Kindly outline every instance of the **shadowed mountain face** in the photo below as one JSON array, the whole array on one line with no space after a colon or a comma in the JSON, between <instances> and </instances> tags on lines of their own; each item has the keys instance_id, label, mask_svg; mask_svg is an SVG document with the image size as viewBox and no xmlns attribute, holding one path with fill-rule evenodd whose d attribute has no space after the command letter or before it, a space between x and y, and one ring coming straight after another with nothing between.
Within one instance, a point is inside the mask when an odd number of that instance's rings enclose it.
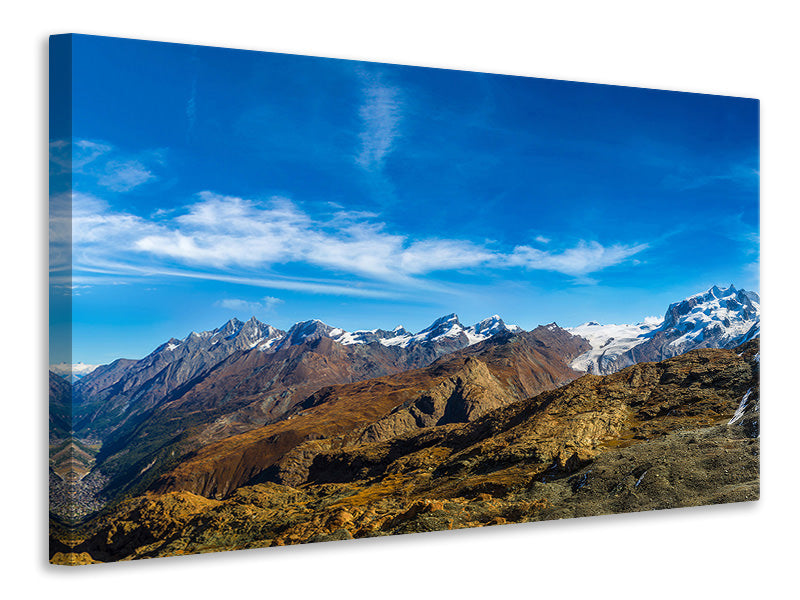
<instances>
[{"instance_id":1,"label":"shadowed mountain face","mask_svg":"<svg viewBox=\"0 0 800 600\"><path fill-rule=\"evenodd\" d=\"M436 356L436 350L417 348L411 351L377 344L343 346L326 337L315 337L301 343L280 348L273 353L254 351L233 354L195 380L164 398L160 404L112 433L104 444L98 460L99 468L111 476L109 493L137 484L142 476L154 477L163 465L203 445L279 420L308 396L323 386L360 380L389 373L395 373L431 362Z\"/></svg>"},{"instance_id":2,"label":"shadowed mountain face","mask_svg":"<svg viewBox=\"0 0 800 600\"><path fill-rule=\"evenodd\" d=\"M758 340L734 350L699 349L659 363L642 363L608 376L586 375L561 387L492 409L503 376L486 358L489 351L499 352L502 346L462 353L417 372L418 382L391 377L320 392L296 417L284 421L259 445L243 435L227 448L239 461L217 463L217 470L193 471L195 478L182 479L173 472L169 487L124 501L86 527L70 544L73 556L86 560L113 560L437 530L753 499L758 498ZM298 450L291 459L244 486L220 487L223 474L232 483L241 466L279 445ZM332 437L303 440L304 432L356 418L364 411L347 412L367 383L373 388L375 402L369 404L371 424ZM422 425L364 435L370 425L380 422L399 407ZM217 478L216 487L192 491L187 482L206 487L211 477ZM182 465L197 464L201 451ZM239 473L244 482L253 473ZM483 401L488 411L478 416Z\"/></svg>"},{"instance_id":3,"label":"shadowed mountain face","mask_svg":"<svg viewBox=\"0 0 800 600\"><path fill-rule=\"evenodd\" d=\"M203 388L228 397L231 392L239 398L266 393L274 388L294 396L293 384L298 383L300 393L332 383L341 383L424 366L443 355L489 338L495 334L520 330L515 326L509 327L496 315L470 327L463 327L454 313L436 320L431 326L414 335L399 326L391 331L379 330L347 332L316 320L297 323L286 333L252 318L245 323L233 318L218 329L191 334L182 340L171 338L142 360L121 359L99 367L75 383L73 391L76 437L103 442L120 437L114 432L137 425L149 412L166 399L175 399L209 376L214 379ZM287 352L291 355L289 363L308 350L320 356L329 356L331 339L348 349L354 361L349 374L339 377L333 375L338 368L310 360L298 365L296 377L287 376L294 367L287 364ZM293 401L285 397L261 409L260 423L278 418ZM227 386L218 384L222 379L233 380L229 375L219 375L223 365L237 375L236 383ZM262 376L248 371L265 368L269 371ZM248 377L243 386L237 377L244 374ZM248 417L244 416L243 424L249 424ZM336 355L334 362L344 357Z\"/></svg>"},{"instance_id":4,"label":"shadowed mountain face","mask_svg":"<svg viewBox=\"0 0 800 600\"><path fill-rule=\"evenodd\" d=\"M72 428L72 387L66 378L56 374L51 371L49 374L49 440L51 444L69 438Z\"/></svg>"}]
</instances>

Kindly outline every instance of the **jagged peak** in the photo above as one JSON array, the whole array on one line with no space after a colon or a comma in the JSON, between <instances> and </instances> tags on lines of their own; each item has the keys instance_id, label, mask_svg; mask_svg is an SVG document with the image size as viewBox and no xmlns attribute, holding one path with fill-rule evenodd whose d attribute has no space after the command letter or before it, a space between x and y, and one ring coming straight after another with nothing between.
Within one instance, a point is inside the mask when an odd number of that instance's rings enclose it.
<instances>
[{"instance_id":1,"label":"jagged peak","mask_svg":"<svg viewBox=\"0 0 800 600\"><path fill-rule=\"evenodd\" d=\"M315 318L310 320L300 321L294 324L289 330L290 332L294 331L307 329L314 328L326 328L330 330L335 329L329 325L318 319Z\"/></svg>"},{"instance_id":2,"label":"jagged peak","mask_svg":"<svg viewBox=\"0 0 800 600\"><path fill-rule=\"evenodd\" d=\"M431 329L435 327L443 324L452 322L453 323L459 323L459 319L457 313L452 313L440 317L433 322L426 330Z\"/></svg>"},{"instance_id":3,"label":"jagged peak","mask_svg":"<svg viewBox=\"0 0 800 600\"><path fill-rule=\"evenodd\" d=\"M238 319L239 318L234 317L225 322L222 326L217 329L217 331L233 328L237 328L243 325L244 323Z\"/></svg>"},{"instance_id":4,"label":"jagged peak","mask_svg":"<svg viewBox=\"0 0 800 600\"><path fill-rule=\"evenodd\" d=\"M331 332L342 332L342 330L328 325L317 318L295 323L288 331L279 344L275 348L287 346L296 345L322 337L330 337Z\"/></svg>"},{"instance_id":5,"label":"jagged peak","mask_svg":"<svg viewBox=\"0 0 800 600\"><path fill-rule=\"evenodd\" d=\"M506 330L509 329L501 318L495 314L480 321L471 327L470 330L476 334L480 335L484 335Z\"/></svg>"}]
</instances>

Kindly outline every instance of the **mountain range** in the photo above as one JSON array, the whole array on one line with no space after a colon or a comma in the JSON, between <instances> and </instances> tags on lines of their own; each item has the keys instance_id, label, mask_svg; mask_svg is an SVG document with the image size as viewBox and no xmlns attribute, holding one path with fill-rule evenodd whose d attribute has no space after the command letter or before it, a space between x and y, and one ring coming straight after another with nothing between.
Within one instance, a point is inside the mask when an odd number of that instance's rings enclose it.
<instances>
[{"instance_id":1,"label":"mountain range","mask_svg":"<svg viewBox=\"0 0 800 600\"><path fill-rule=\"evenodd\" d=\"M87 371L71 383L51 371L51 478L62 478L65 485L51 487L51 510L57 527L73 527L105 505L110 511L123 496L186 494L224 501L238 490L261 485L298 486L322 483L321 463L340 471L326 456L358 454L363 449L385 447L394 458L423 451L426 432L458 430L498 440L491 416L530 402L536 421L575 429L560 452L545 454L538 440L536 454L545 463L555 456L562 471L572 452L581 465L595 455L582 453L582 437L627 423L623 439L651 439L646 420L674 413L679 409L653 391L643 406L632 395L629 407L610 419L597 407L544 410L547 394L598 376L624 372L641 363L656 363L706 349L730 349L757 342L760 330L760 299L753 291L713 288L670 305L662 318L635 325L601 325L591 322L569 329L553 323L525 331L495 315L467 327L453 314L445 315L415 334L403 328L347 331L316 320L302 321L283 331L252 318L245 322L233 318L218 328L167 340L142 360L120 359ZM752 367L741 363L742 379L711 413L705 407L712 400L701 389L686 396L682 411L702 418L697 423L713 423L734 404L729 417L757 414L757 395L741 399L745 384L753 389ZM612 381L629 386L652 372L640 369ZM72 510L62 494L81 499L87 510ZM674 364L702 372L704 361L688 360ZM636 410L641 426L634 432L625 411ZM717 370L730 355L708 354ZM348 481L371 472L350 468ZM617 397L599 382L605 402ZM413 452L397 440L415 439ZM517 453L529 451L503 438ZM466 426L483 422L489 430Z\"/></svg>"},{"instance_id":2,"label":"mountain range","mask_svg":"<svg viewBox=\"0 0 800 600\"><path fill-rule=\"evenodd\" d=\"M309 393L321 385L345 382L397 372L426 365L442 355L482 341L502 332L521 331L517 326L508 326L496 315L466 328L454 313L435 320L430 326L413 335L400 326L390 331L378 329L348 332L316 320L298 322L286 332L262 323L254 317L245 322L233 318L213 331L192 332L182 340L171 338L141 360L120 359L97 368L75 381L73 396L75 409L74 430L79 437L101 440L170 397L187 392L202 379L210 379L202 388L204 394L226 393L231 374L237 374L234 395L239 397L263 394L267 387L281 396L273 395L271 404L263 402L246 421L275 419L291 406L292 398L297 394ZM320 358L333 352L327 343L320 345L322 339L335 341L338 349L336 362Z\"/></svg>"}]
</instances>

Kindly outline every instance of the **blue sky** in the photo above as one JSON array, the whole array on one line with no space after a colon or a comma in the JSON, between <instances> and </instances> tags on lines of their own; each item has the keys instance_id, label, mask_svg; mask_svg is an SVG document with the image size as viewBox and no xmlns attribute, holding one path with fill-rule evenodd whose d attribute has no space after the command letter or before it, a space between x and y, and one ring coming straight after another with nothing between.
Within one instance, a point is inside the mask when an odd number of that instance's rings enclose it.
<instances>
[{"instance_id":1,"label":"blue sky","mask_svg":"<svg viewBox=\"0 0 800 600\"><path fill-rule=\"evenodd\" d=\"M527 329L541 323L634 322L662 313L669 303L718 284L758 290L758 104L756 100L75 35L73 39L73 115L71 139L51 139L51 175L63 174L72 152L73 362L104 363L119 357L141 358L165 339L215 327L232 317L255 316L285 330L296 321L315 318L346 329L404 326L417 331L442 314L456 312L466 324L495 313Z\"/></svg>"}]
</instances>

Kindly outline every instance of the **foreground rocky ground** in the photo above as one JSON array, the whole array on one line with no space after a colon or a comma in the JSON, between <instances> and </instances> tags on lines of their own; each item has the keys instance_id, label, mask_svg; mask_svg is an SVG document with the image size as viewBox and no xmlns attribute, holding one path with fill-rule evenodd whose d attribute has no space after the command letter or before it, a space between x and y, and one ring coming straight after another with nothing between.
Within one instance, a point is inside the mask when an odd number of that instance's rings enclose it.
<instances>
[{"instance_id":1,"label":"foreground rocky ground","mask_svg":"<svg viewBox=\"0 0 800 600\"><path fill-rule=\"evenodd\" d=\"M351 434L304 442L300 459L280 468L264 471L257 479L223 496L209 493L209 498L185 489L159 493L152 492L121 502L75 532L54 528L52 562L76 564L398 534L697 505L755 500L759 495L758 384L758 345L754 342L735 350L696 350L660 363L642 363L605 377L588 375L562 387L488 412L472 422L423 427L389 438Z\"/></svg>"}]
</instances>

